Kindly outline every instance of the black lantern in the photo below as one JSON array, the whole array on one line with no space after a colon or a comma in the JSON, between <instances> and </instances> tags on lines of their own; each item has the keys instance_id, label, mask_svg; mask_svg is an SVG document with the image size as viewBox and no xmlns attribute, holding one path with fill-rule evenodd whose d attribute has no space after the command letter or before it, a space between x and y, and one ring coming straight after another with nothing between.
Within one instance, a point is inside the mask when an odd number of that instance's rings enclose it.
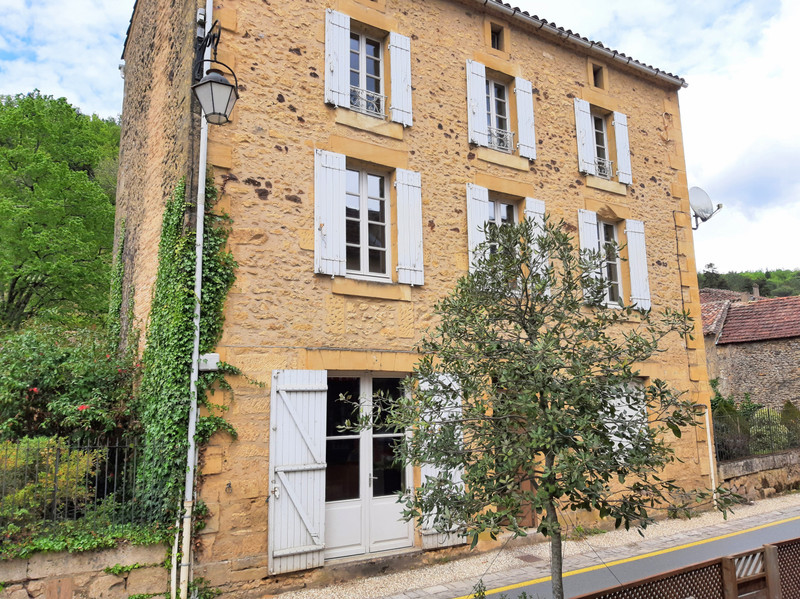
<instances>
[{"instance_id":1,"label":"black lantern","mask_svg":"<svg viewBox=\"0 0 800 599\"><path fill-rule=\"evenodd\" d=\"M238 81L235 74L231 68L216 60L217 50L221 29L219 21L215 21L206 35L198 44L194 70L194 79L199 81L191 86L209 123L214 124L223 124L229 121L234 106L238 98ZM224 67L234 79L234 84L230 83L219 67ZM211 47L214 59L204 59L205 49ZM201 79L203 63L210 63L210 67Z\"/></svg>"}]
</instances>

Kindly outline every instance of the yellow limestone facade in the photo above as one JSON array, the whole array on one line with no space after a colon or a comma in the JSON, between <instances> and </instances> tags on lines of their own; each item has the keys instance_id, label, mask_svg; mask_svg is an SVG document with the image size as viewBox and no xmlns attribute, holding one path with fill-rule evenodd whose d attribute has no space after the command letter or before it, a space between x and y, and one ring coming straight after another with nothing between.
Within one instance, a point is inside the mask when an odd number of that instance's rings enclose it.
<instances>
[{"instance_id":1,"label":"yellow limestone facade","mask_svg":"<svg viewBox=\"0 0 800 599\"><path fill-rule=\"evenodd\" d=\"M267 385L261 388L233 378L233 393L213 396L230 407L226 417L238 431L238 441L218 434L203 452L201 494L211 513L196 559L196 572L216 584L252 584L272 574L318 566L334 556L369 557L386 548L437 546L412 526L398 534L380 529L383 507L367 500L373 480L390 476L365 458L378 441L359 439L362 459L328 455L328 476L357 477L358 512L338 513L322 498L302 500L302 485L319 486L319 478L290 481L291 471L277 472L279 443L304 447L309 443L331 454L330 407L316 383L334 380L371 389L382 380L410 373L416 359L414 346L433 323L432 307L468 271L470 238L503 204L514 219L542 207L555 219L562 219L583 244L612 231L619 243L643 252L620 264L619 294L651 302L653 309L689 309L699 325L694 339L671 338L658 358L641 366L643 376L663 378L706 407L709 400L678 100L682 80L599 50L496 3L471 0L219 0L212 15L223 26L218 58L237 72L241 93L230 124L209 129L208 160L222 195L220 205L234 220L229 245L238 263L237 280L227 300L220 358ZM127 281L135 295L135 325L146 327L161 211L171 185L196 158L197 144L180 125L193 119L188 90L176 86L187 65L196 5L176 12L157 0L138 0L126 51L126 111L159 115L156 121L123 119L123 167L119 216L127 218ZM682 464L672 472L687 488L709 487L713 462L705 429L697 428L674 442ZM295 402L292 372L325 371L321 377L301 378L321 402L308 409L319 414L277 412L277 405ZM318 552L317 561L296 558L283 545L289 520L309 530L298 551ZM148 105L132 98L140 81L130 74L145 62L152 66ZM306 421L305 433L276 442L288 419ZM293 492L300 509L288 516L276 509ZM170 146L173 153L161 170L159 152ZM339 480L330 482L341 497L350 497ZM403 473L409 484L421 474ZM144 41L156 39L154 52Z\"/></svg>"}]
</instances>

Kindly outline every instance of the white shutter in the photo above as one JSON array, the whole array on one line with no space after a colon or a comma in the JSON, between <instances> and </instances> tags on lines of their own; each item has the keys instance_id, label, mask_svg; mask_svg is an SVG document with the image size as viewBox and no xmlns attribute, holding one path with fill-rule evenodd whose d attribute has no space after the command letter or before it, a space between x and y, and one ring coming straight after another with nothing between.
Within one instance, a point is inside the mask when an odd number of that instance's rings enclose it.
<instances>
[{"instance_id":1,"label":"white shutter","mask_svg":"<svg viewBox=\"0 0 800 599\"><path fill-rule=\"evenodd\" d=\"M619 182L625 184L632 184L632 175L627 118L625 114L617 112L613 112L613 124L615 132L616 144L617 174Z\"/></svg>"},{"instance_id":2,"label":"white shutter","mask_svg":"<svg viewBox=\"0 0 800 599\"><path fill-rule=\"evenodd\" d=\"M479 245L485 241L485 230L486 224L490 219L490 207L488 195L488 189L477 185L468 183L467 186L467 199L468 243L470 258L470 272L474 269L475 250Z\"/></svg>"},{"instance_id":3,"label":"white shutter","mask_svg":"<svg viewBox=\"0 0 800 599\"><path fill-rule=\"evenodd\" d=\"M488 146L488 126L486 108L486 81L485 66L481 63L467 59L466 67L467 79L467 91L469 142L482 146Z\"/></svg>"},{"instance_id":4,"label":"white shutter","mask_svg":"<svg viewBox=\"0 0 800 599\"><path fill-rule=\"evenodd\" d=\"M273 371L270 410L269 487L270 492L268 530L269 574L276 574L322 566L324 561L325 515L325 477L326 473L325 450L327 387L327 370L277 370Z\"/></svg>"},{"instance_id":5,"label":"white shutter","mask_svg":"<svg viewBox=\"0 0 800 599\"><path fill-rule=\"evenodd\" d=\"M350 108L349 62L350 58L350 16L327 8L326 15L325 48L325 102L335 105Z\"/></svg>"},{"instance_id":6,"label":"white shutter","mask_svg":"<svg viewBox=\"0 0 800 599\"><path fill-rule=\"evenodd\" d=\"M534 226L534 234L538 236L544 233L545 202L534 198L526 198L525 201L525 218L531 220ZM543 275L547 268L548 258L546 255L537 269L539 275Z\"/></svg>"},{"instance_id":7,"label":"white shutter","mask_svg":"<svg viewBox=\"0 0 800 599\"><path fill-rule=\"evenodd\" d=\"M579 212L579 226L580 246L581 250L590 250L596 252L599 250L599 241L596 212L580 209ZM600 277L601 273L597 271L591 274L595 277Z\"/></svg>"},{"instance_id":8,"label":"white shutter","mask_svg":"<svg viewBox=\"0 0 800 599\"><path fill-rule=\"evenodd\" d=\"M534 108L531 82L518 77L515 80L515 87L518 122L518 145L520 156L531 159L536 159L536 142L534 120Z\"/></svg>"},{"instance_id":9,"label":"white shutter","mask_svg":"<svg viewBox=\"0 0 800 599\"><path fill-rule=\"evenodd\" d=\"M648 272L644 227L643 221L627 219L626 224L626 230L628 254L628 262L630 271L631 293L631 303L640 309L647 310L651 308L651 301Z\"/></svg>"},{"instance_id":10,"label":"white shutter","mask_svg":"<svg viewBox=\"0 0 800 599\"><path fill-rule=\"evenodd\" d=\"M424 285L422 204L421 197L421 178L419 172L401 169L396 169L397 205L398 271L398 282L413 285Z\"/></svg>"},{"instance_id":11,"label":"white shutter","mask_svg":"<svg viewBox=\"0 0 800 599\"><path fill-rule=\"evenodd\" d=\"M412 98L411 75L410 44L410 38L390 31L389 46L391 65L391 120L407 126L412 126Z\"/></svg>"},{"instance_id":12,"label":"white shutter","mask_svg":"<svg viewBox=\"0 0 800 599\"><path fill-rule=\"evenodd\" d=\"M467 542L467 537L452 534L438 533L430 524L435 516L435 512L422 517L421 532L423 549L433 549L463 544ZM430 464L422 464L420 468L421 482L424 483L428 477L435 478L440 476L443 471ZM443 411L442 417L450 415L460 419L462 411L461 399L459 396L452 407ZM461 470L449 471L449 478L458 485L463 485ZM443 384L450 386L455 390L459 390L457 382L447 375L442 375Z\"/></svg>"},{"instance_id":13,"label":"white shutter","mask_svg":"<svg viewBox=\"0 0 800 599\"><path fill-rule=\"evenodd\" d=\"M345 198L346 160L344 155L321 150L315 150L315 273L328 274L332 276L344 276L346 271L345 248Z\"/></svg>"},{"instance_id":14,"label":"white shutter","mask_svg":"<svg viewBox=\"0 0 800 599\"><path fill-rule=\"evenodd\" d=\"M575 97L574 104L578 153L579 171L587 174L596 175L596 170L595 159L596 159L592 120L589 102Z\"/></svg>"}]
</instances>

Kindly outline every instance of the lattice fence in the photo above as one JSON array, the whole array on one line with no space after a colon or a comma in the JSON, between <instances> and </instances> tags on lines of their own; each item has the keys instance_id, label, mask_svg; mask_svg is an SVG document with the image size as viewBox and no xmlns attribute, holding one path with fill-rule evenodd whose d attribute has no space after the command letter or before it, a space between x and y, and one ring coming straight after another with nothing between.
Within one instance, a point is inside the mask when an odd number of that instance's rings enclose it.
<instances>
[{"instance_id":1,"label":"lattice fence","mask_svg":"<svg viewBox=\"0 0 800 599\"><path fill-rule=\"evenodd\" d=\"M782 595L783 599L800 598L800 539L794 539L777 545L778 561Z\"/></svg>"}]
</instances>

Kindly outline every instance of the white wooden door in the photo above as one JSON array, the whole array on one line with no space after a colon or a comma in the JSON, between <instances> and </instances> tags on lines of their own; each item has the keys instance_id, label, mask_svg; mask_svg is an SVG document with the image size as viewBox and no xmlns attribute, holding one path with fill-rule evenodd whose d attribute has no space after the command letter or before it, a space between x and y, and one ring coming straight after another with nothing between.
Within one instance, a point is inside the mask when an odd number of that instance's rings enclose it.
<instances>
[{"instance_id":1,"label":"white wooden door","mask_svg":"<svg viewBox=\"0 0 800 599\"><path fill-rule=\"evenodd\" d=\"M334 558L402 548L411 546L413 537L413 524L401 520L402 506L398 503L396 492L405 488L410 472L394 464L393 444L401 435L381 427L379 421L372 427L357 432L343 431L338 428L348 419L353 423L361 415L373 413L373 395L381 391L388 397L396 397L401 379L397 377L375 377L368 375L329 377L327 412L326 448L328 463L325 511L326 517L325 558ZM341 401L343 395L350 401Z\"/></svg>"},{"instance_id":2,"label":"white wooden door","mask_svg":"<svg viewBox=\"0 0 800 599\"><path fill-rule=\"evenodd\" d=\"M324 559L325 520L324 503L326 461L325 450L325 437L327 382L327 371L297 370L278 370L273 372L270 411L270 425L269 482L270 486L268 531L269 567L270 575L322 566Z\"/></svg>"}]
</instances>

